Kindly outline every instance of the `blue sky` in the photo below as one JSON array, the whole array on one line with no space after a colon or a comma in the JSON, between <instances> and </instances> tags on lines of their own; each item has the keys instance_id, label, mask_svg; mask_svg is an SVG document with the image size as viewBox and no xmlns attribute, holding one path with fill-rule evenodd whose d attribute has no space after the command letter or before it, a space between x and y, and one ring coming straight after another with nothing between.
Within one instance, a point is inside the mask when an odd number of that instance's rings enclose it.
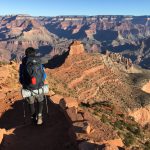
<instances>
[{"instance_id":1,"label":"blue sky","mask_svg":"<svg viewBox=\"0 0 150 150\"><path fill-rule=\"evenodd\" d=\"M150 0L0 0L0 15L13 14L29 14L35 16L47 16L68 15L150 15Z\"/></svg>"}]
</instances>

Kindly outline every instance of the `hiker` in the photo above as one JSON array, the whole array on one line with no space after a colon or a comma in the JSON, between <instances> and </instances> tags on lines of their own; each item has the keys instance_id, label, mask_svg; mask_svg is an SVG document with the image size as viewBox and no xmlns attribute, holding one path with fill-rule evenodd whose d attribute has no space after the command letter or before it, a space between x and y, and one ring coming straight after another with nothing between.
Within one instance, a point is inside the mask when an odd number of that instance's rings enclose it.
<instances>
[{"instance_id":1,"label":"hiker","mask_svg":"<svg viewBox=\"0 0 150 150\"><path fill-rule=\"evenodd\" d=\"M32 94L34 90L39 90L44 84L44 82L46 78L46 74L44 71L43 65L41 63L40 58L36 56L36 51L34 48L30 47L25 50L25 56L22 60L22 64L20 64L19 74L20 74L19 80L22 85L23 89L26 89L30 91L31 92L31 96L26 98L26 99L29 104L29 106L31 114L31 120L32 122L38 124L36 125L40 125L43 123L42 116L43 107L44 103L43 104L44 98L44 93L40 94ZM37 101L38 105L37 104L37 109L35 109L35 101Z\"/></svg>"}]
</instances>

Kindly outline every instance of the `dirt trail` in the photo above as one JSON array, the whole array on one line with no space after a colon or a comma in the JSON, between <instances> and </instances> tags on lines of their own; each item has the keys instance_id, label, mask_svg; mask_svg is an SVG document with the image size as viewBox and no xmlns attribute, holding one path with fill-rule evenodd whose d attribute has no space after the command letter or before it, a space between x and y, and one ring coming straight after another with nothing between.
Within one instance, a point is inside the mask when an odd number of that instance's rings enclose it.
<instances>
[{"instance_id":1,"label":"dirt trail","mask_svg":"<svg viewBox=\"0 0 150 150\"><path fill-rule=\"evenodd\" d=\"M87 76L96 72L104 68L104 65L102 65L100 66L94 67L88 70L84 71L82 75L80 76L82 77L77 78L72 81L71 80L71 84L70 82L68 86L70 88L74 87L74 86L82 81L85 77L86 76Z\"/></svg>"},{"instance_id":2,"label":"dirt trail","mask_svg":"<svg viewBox=\"0 0 150 150\"><path fill-rule=\"evenodd\" d=\"M75 140L76 139L74 133L70 130L72 126L70 120L66 118L66 116L61 110L59 106L52 104L49 100L49 116L47 117L45 113L44 124L41 126L36 126L29 123L29 113L26 121L26 125L23 125L23 110L21 109L22 101L17 101L12 105L13 109L8 110L8 111L3 114L0 120L0 128L4 127L9 129L14 128L15 128L13 134L9 135L5 135L2 144L0 148L2 150L77 150L77 148Z\"/></svg>"}]
</instances>

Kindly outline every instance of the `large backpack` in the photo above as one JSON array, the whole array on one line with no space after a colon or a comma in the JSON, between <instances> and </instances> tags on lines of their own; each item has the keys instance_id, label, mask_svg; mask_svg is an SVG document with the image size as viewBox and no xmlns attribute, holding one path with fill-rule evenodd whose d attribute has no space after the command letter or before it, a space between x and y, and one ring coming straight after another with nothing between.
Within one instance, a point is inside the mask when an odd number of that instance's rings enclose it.
<instances>
[{"instance_id":1,"label":"large backpack","mask_svg":"<svg viewBox=\"0 0 150 150\"><path fill-rule=\"evenodd\" d=\"M33 90L41 88L44 84L44 80L43 75L44 77L44 71L39 59L35 57L28 57L25 62L24 65L24 78L25 82L24 83L26 88L30 90Z\"/></svg>"}]
</instances>

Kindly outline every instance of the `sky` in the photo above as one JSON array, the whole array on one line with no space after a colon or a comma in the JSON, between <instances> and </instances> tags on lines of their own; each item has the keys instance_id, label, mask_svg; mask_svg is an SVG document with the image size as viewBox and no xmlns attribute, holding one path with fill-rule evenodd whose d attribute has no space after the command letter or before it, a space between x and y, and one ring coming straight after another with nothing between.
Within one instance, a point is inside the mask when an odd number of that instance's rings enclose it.
<instances>
[{"instance_id":1,"label":"sky","mask_svg":"<svg viewBox=\"0 0 150 150\"><path fill-rule=\"evenodd\" d=\"M133 15L137 16L142 15L150 15L150 0L0 0L0 15L19 14L28 14L34 16L50 16L69 15L97 15Z\"/></svg>"}]
</instances>

